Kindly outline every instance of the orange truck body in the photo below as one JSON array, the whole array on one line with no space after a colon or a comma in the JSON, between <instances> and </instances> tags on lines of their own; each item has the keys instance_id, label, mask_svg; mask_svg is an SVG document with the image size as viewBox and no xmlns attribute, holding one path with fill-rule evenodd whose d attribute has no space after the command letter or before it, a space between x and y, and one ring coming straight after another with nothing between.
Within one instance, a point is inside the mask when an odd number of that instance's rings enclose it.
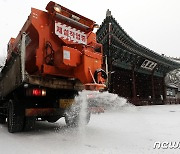
<instances>
[{"instance_id":1,"label":"orange truck body","mask_svg":"<svg viewBox=\"0 0 180 154\"><path fill-rule=\"evenodd\" d=\"M81 105L81 103L87 103L86 123L90 121L90 116L93 106L98 106L91 102L76 102L74 98L78 95L78 91L85 89L92 90L101 90L105 88L104 82L107 77L105 71L101 69L102 65L102 45L96 42L96 34L92 32L96 26L95 22L51 1L47 4L46 11L41 11L32 7L30 15L16 38L11 38L8 44L6 63L1 72L0 81L0 123L5 123L7 118L8 130L11 133L22 131L33 127L35 121L40 119L50 122L55 122L64 116L67 125L77 125L79 120ZM99 112L103 110L98 110Z\"/></svg>"},{"instance_id":2,"label":"orange truck body","mask_svg":"<svg viewBox=\"0 0 180 154\"><path fill-rule=\"evenodd\" d=\"M12 52L18 52L18 45L20 41L23 31L27 34L26 39L26 47L25 66L27 73L32 75L51 76L59 77L74 78L79 80L85 85L86 89L96 90L105 88L105 84L99 84L98 81L95 81L93 76L96 70L102 68L102 45L96 42L96 34L92 32L95 26L96 26L95 22L72 11L51 1L48 4L46 8L47 12L42 11L34 8L31 9L31 13L27 20L16 39L11 38L8 47L8 54L7 61L11 58Z\"/></svg>"}]
</instances>

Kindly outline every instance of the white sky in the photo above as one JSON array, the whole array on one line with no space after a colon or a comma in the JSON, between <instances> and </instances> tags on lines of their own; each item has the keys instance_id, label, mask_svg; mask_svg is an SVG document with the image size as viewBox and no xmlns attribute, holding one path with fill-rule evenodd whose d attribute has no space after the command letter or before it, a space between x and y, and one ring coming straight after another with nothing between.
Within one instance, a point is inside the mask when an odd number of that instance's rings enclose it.
<instances>
[{"instance_id":1,"label":"white sky","mask_svg":"<svg viewBox=\"0 0 180 154\"><path fill-rule=\"evenodd\" d=\"M111 10L112 14L125 31L136 41L141 44L154 51L160 54L164 54L167 56L176 57L180 57L179 51L180 51L180 0L101 0L92 0L88 1L80 0L53 0L56 2L74 11L95 21L99 24L101 24L105 17L107 8ZM11 37L16 37L21 28L26 20L30 12L31 6L39 9L44 10L49 0L0 0L0 57L6 55L6 47L8 42Z\"/></svg>"}]
</instances>

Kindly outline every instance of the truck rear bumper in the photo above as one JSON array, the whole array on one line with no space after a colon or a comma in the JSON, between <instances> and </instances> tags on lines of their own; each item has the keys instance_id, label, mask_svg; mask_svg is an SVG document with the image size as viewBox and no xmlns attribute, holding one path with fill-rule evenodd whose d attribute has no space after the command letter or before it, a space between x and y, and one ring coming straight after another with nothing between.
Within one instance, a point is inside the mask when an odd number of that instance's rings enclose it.
<instances>
[{"instance_id":1,"label":"truck rear bumper","mask_svg":"<svg viewBox=\"0 0 180 154\"><path fill-rule=\"evenodd\" d=\"M26 78L26 83L28 83L32 85L36 85L40 86L39 85L43 87L47 87L49 88L56 89L75 90L79 91L85 89L84 85L79 81L77 80L71 80L52 77L46 77L44 78L39 76L31 75Z\"/></svg>"},{"instance_id":2,"label":"truck rear bumper","mask_svg":"<svg viewBox=\"0 0 180 154\"><path fill-rule=\"evenodd\" d=\"M25 109L25 115L26 117L35 116L48 116L59 115L63 116L64 110L60 109L50 108L31 108L29 109Z\"/></svg>"}]
</instances>

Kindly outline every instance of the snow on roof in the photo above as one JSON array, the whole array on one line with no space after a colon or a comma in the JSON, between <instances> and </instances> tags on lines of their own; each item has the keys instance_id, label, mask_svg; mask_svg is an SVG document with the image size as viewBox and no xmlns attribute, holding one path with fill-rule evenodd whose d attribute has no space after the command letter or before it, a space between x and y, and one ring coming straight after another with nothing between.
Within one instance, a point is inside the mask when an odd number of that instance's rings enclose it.
<instances>
[{"instance_id":1,"label":"snow on roof","mask_svg":"<svg viewBox=\"0 0 180 154\"><path fill-rule=\"evenodd\" d=\"M170 83L171 84L167 84L167 87L172 88L178 89L179 88L175 85Z\"/></svg>"}]
</instances>

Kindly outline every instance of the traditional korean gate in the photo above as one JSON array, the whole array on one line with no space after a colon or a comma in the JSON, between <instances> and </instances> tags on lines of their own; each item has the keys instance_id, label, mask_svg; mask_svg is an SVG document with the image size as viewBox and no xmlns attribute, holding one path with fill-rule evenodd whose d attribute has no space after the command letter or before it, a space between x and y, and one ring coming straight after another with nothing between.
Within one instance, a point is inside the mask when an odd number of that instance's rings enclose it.
<instances>
[{"instance_id":1,"label":"traditional korean gate","mask_svg":"<svg viewBox=\"0 0 180 154\"><path fill-rule=\"evenodd\" d=\"M110 11L107 11L106 17L104 21L97 32L97 41L103 44L104 54L104 64L107 64L106 68L109 73L109 77L108 88L111 93L116 93L120 96L127 98L136 105L151 104L164 104L166 101L166 88L164 78L168 72L177 68L180 68L180 64L169 59L163 56L158 54L151 50L139 44L134 40L126 33L112 16Z\"/></svg>"}]
</instances>

